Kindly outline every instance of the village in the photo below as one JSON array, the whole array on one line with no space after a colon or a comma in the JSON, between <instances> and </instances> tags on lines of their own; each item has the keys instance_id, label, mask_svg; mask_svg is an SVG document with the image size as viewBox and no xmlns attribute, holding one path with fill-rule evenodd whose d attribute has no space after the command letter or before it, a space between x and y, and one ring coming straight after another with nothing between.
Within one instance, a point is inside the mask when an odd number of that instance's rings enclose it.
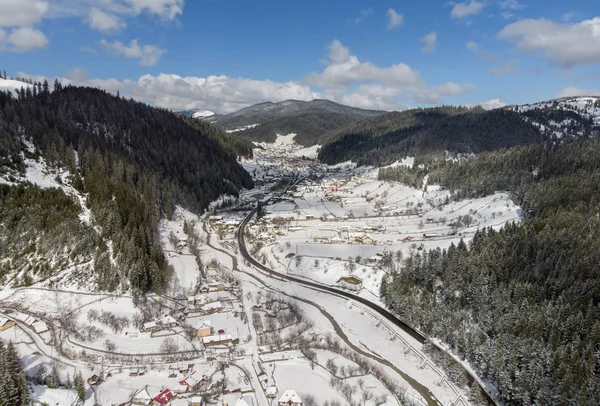
<instances>
[{"instance_id":1,"label":"village","mask_svg":"<svg viewBox=\"0 0 600 406\"><path fill-rule=\"evenodd\" d=\"M356 302L295 285L262 273L241 257L235 236L242 221L260 202L259 215L253 217L244 231L250 255L271 269L349 291L380 304L379 291L383 279L409 254L469 240L478 227L500 227L508 221L519 220L520 210L502 191L482 199L452 201L447 192L432 184L417 190L394 182L380 182L374 168L357 168L351 163L328 167L315 160L317 147L303 149L292 142L293 133L255 150L255 158L241 162L259 185L237 197L225 196L214 202L206 214L199 216L178 206L171 220L162 219L159 231L161 245L173 275L168 291L137 297L118 292L93 292L80 287L38 285L3 290L0 294L0 338L17 344L36 404L139 405L306 406L360 404L371 406L410 404L472 405L467 390L454 382L425 354L422 344ZM85 379L85 397L80 400L71 386L78 373Z\"/></svg>"}]
</instances>

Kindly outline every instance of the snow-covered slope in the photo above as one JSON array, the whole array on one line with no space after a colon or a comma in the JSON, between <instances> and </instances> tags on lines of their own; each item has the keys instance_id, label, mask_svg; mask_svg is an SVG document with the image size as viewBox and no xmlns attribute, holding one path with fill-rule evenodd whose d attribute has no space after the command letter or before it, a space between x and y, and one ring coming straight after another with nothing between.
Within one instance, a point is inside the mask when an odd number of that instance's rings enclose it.
<instances>
[{"instance_id":1,"label":"snow-covered slope","mask_svg":"<svg viewBox=\"0 0 600 406\"><path fill-rule=\"evenodd\" d=\"M7 79L0 78L0 91L10 91L12 92L18 90L22 88L26 88L31 86L30 84L15 80Z\"/></svg>"},{"instance_id":2,"label":"snow-covered slope","mask_svg":"<svg viewBox=\"0 0 600 406\"><path fill-rule=\"evenodd\" d=\"M207 110L199 110L195 112L192 115L193 118L205 118L213 116L215 113L211 111Z\"/></svg>"},{"instance_id":3,"label":"snow-covered slope","mask_svg":"<svg viewBox=\"0 0 600 406\"><path fill-rule=\"evenodd\" d=\"M581 96L579 97L569 97L516 106L508 106L507 109L523 114L524 118L539 128L546 135L560 138L563 136L578 136L586 134L591 134L600 132L600 97L596 96Z\"/></svg>"}]
</instances>

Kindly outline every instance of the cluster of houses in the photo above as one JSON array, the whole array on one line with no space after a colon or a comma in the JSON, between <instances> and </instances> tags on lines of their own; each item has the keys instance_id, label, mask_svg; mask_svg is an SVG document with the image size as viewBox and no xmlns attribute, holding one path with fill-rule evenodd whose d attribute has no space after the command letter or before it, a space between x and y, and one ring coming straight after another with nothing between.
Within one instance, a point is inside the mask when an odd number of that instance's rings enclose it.
<instances>
[{"instance_id":1,"label":"cluster of houses","mask_svg":"<svg viewBox=\"0 0 600 406\"><path fill-rule=\"evenodd\" d=\"M10 314L10 318L4 317L0 317L0 332L8 329L14 326L18 323L20 323L28 327L33 330L44 339L49 338L49 332L47 324L43 321L31 315L24 313L16 311L12 311Z\"/></svg>"}]
</instances>

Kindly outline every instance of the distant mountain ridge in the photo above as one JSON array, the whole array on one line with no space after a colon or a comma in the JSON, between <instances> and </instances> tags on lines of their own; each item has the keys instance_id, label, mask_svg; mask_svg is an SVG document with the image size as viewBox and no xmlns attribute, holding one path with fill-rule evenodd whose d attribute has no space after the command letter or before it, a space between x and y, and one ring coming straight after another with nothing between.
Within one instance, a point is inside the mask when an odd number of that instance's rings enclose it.
<instances>
[{"instance_id":1,"label":"distant mountain ridge","mask_svg":"<svg viewBox=\"0 0 600 406\"><path fill-rule=\"evenodd\" d=\"M351 160L363 165L387 165L407 155L450 152L455 153L475 153L565 137L595 136L600 133L600 97L570 97L519 106L509 106L492 110L485 110L480 107L454 107L446 106L387 113L377 117L360 120L332 131L322 137L323 144L319 156L321 160L331 164Z\"/></svg>"},{"instance_id":2,"label":"distant mountain ridge","mask_svg":"<svg viewBox=\"0 0 600 406\"><path fill-rule=\"evenodd\" d=\"M352 107L321 99L316 99L311 101L289 100L275 103L271 102L264 102L247 107L233 113L208 117L204 119L223 130L254 141L264 141L273 142L278 134L296 133L295 141L300 144L308 146L318 143L322 135L359 119L377 116L386 113L383 111L369 110Z\"/></svg>"}]
</instances>

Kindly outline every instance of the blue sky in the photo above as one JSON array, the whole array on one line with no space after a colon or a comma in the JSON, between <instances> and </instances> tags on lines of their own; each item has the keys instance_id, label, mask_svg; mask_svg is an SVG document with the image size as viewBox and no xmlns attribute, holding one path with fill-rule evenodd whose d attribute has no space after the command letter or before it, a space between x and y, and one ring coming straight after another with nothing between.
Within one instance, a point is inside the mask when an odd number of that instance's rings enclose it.
<instances>
[{"instance_id":1,"label":"blue sky","mask_svg":"<svg viewBox=\"0 0 600 406\"><path fill-rule=\"evenodd\" d=\"M175 0L1 0L0 5L0 67L14 77L57 78L70 83L97 86L171 109L202 108L225 112L266 100L325 98L360 107L392 110L441 104L484 104L490 107L578 94L600 94L600 8L597 0L556 1L552 0L469 0L462 2L434 0L406 1L367 1Z\"/></svg>"}]
</instances>

